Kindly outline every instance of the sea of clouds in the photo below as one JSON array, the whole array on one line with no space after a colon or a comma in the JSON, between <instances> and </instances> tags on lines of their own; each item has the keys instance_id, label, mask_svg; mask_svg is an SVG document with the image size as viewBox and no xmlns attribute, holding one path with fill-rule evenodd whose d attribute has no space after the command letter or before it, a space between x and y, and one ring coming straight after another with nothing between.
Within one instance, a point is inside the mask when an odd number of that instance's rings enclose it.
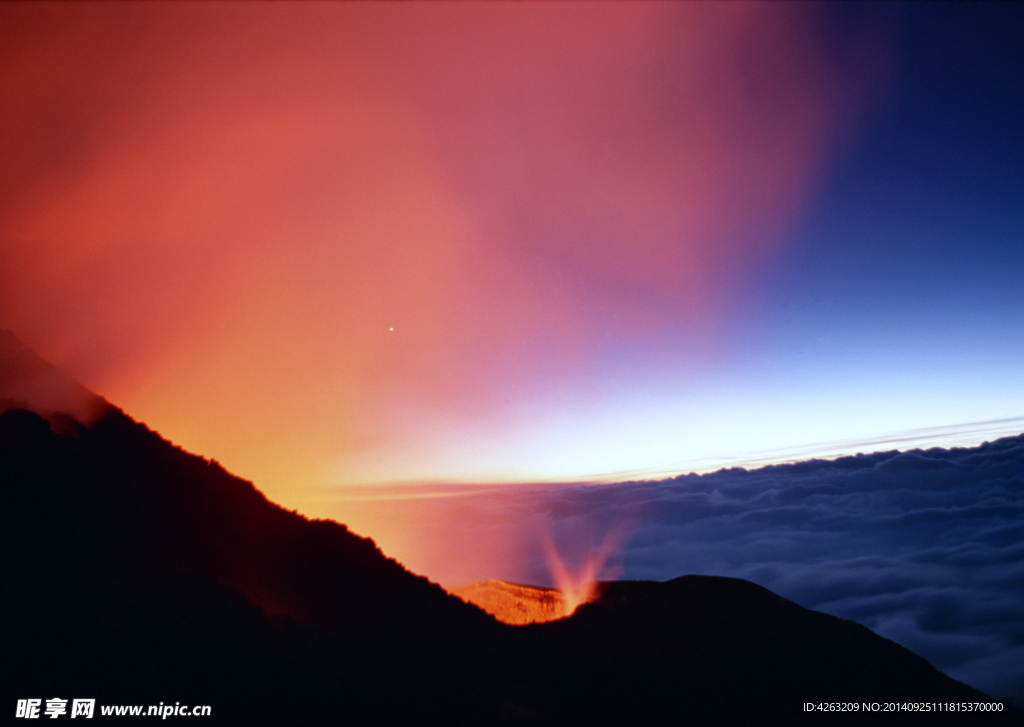
<instances>
[{"instance_id":1,"label":"sea of clouds","mask_svg":"<svg viewBox=\"0 0 1024 727\"><path fill-rule=\"evenodd\" d=\"M858 622L924 656L937 668L994 696L1024 705L1024 434L968 448L892 451L772 466L754 470L730 469L703 475L692 474L661 481L570 488L532 493L533 504L558 532L613 528L629 522L621 544L620 578L665 580L688 572L746 578L804 606Z\"/></svg>"},{"instance_id":2,"label":"sea of clouds","mask_svg":"<svg viewBox=\"0 0 1024 727\"><path fill-rule=\"evenodd\" d=\"M492 577L537 584L551 584L551 570L540 543L549 535L570 567L577 567L608 538L616 553L605 568L604 577L665 580L689 573L730 576L751 580L803 606L856 621L918 653L944 672L993 696L1024 707L1024 434L966 448L891 451L746 469L737 468L662 480L605 485L477 488L438 497L398 499L379 505L383 517L404 518L417 543L405 562L439 582L455 583Z\"/></svg>"}]
</instances>

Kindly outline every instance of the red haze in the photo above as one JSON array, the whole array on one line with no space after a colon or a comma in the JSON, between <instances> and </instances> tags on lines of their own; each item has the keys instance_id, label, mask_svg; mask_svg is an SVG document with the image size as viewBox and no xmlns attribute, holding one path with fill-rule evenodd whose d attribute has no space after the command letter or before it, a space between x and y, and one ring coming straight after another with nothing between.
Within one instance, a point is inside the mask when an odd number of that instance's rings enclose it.
<instances>
[{"instance_id":1,"label":"red haze","mask_svg":"<svg viewBox=\"0 0 1024 727\"><path fill-rule=\"evenodd\" d=\"M586 382L611 332L628 345L658 353L667 333L688 336L710 351L747 272L769 258L827 166L837 141L867 97L872 73L840 70L874 65L832 58L811 5L750 3L354 4L5 4L0 7L0 152L0 242L2 249L0 323L100 393L186 448L216 458L284 503L303 501L322 484L443 476L466 455L465 443L444 438L466 426L499 437L515 424L512 407L568 382Z\"/></svg>"}]
</instances>

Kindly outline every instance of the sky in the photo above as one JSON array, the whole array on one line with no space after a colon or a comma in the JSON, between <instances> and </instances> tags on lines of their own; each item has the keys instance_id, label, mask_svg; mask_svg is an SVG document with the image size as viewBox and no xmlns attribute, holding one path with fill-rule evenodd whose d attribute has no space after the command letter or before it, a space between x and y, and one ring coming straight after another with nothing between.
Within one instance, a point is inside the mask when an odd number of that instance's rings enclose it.
<instances>
[{"instance_id":1,"label":"sky","mask_svg":"<svg viewBox=\"0 0 1024 727\"><path fill-rule=\"evenodd\" d=\"M975 445L1024 431L1024 6L1014 3L32 3L0 3L0 325L92 390L191 452L215 459L289 509L345 522L417 572L446 583L492 577L549 583L539 544L549 535L569 562L586 560L610 534L618 549L604 575L663 579L689 572L747 577L805 605L859 620L972 684L1020 699L1020 634L1007 614L1020 604L1019 453L996 465L985 452L932 454L946 465L900 459L891 450ZM851 467L779 463L883 451ZM746 466L748 479L716 469Z\"/></svg>"},{"instance_id":2,"label":"sky","mask_svg":"<svg viewBox=\"0 0 1024 727\"><path fill-rule=\"evenodd\" d=\"M320 487L408 481L508 482L607 479L620 473L705 471L739 456L1022 416L1021 247L1021 9L1015 5L854 5L756 3L92 4L3 3L0 242L4 256L0 323L49 360L187 449L212 456L283 503L304 503Z\"/></svg>"}]
</instances>

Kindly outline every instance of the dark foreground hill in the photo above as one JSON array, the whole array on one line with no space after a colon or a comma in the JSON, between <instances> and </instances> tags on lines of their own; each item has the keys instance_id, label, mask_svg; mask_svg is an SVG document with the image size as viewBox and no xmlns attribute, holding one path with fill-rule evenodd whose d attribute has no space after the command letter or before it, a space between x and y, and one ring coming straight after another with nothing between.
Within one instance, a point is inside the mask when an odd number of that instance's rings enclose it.
<instances>
[{"instance_id":1,"label":"dark foreground hill","mask_svg":"<svg viewBox=\"0 0 1024 727\"><path fill-rule=\"evenodd\" d=\"M270 503L249 483L232 476L214 463L184 452L111 406L89 426L48 413L49 421L8 399L0 418L0 479L3 501L4 661L15 672L4 681L4 708L12 716L17 698L95 698L100 705L209 704L213 721L228 724L764 724L835 723L840 715L805 715L797 709L803 702L990 702L988 697L939 673L918 656L856 624L807 610L749 582L691 575L665 583L619 582L604 584L603 594L568 619L518 628L502 624L382 555L373 543L330 521L311 521ZM931 714L919 721L930 724L1017 723L1015 714ZM865 717L861 711L841 721L894 724L907 721L906 714Z\"/></svg>"}]
</instances>

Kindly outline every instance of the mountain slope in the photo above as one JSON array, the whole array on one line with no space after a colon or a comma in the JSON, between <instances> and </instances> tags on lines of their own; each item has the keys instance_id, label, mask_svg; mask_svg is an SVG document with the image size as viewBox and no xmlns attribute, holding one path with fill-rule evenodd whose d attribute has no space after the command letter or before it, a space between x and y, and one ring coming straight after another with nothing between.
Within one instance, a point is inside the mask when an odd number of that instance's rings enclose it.
<instances>
[{"instance_id":1,"label":"mountain slope","mask_svg":"<svg viewBox=\"0 0 1024 727\"><path fill-rule=\"evenodd\" d=\"M25 410L9 410L0 415L0 463L6 507L3 527L4 553L15 554L7 564L18 633L59 642L52 634L84 643L67 671L68 679L87 677L95 668L89 652L104 651L119 684L123 658L140 662L148 651L133 653L136 642L161 643L193 618L207 624L215 636L234 632L243 651L254 648L265 657L282 657L302 644L276 641L284 633L270 622L307 625L317 648L325 647L339 677L360 682L359 699L367 712L403 714L402 693L418 707L438 700L458 707L449 717L461 717L465 692L484 693L471 651L493 640L486 635L498 627L493 620L383 556L369 540L354 535L335 523L310 521L267 502L251 485L224 472L218 465L184 453L115 410L70 438L54 435L42 419ZM192 682L191 669L211 655L181 653L177 663L155 648L148 663L133 666L168 684ZM26 642L24 661L35 664L42 681L68 650L58 642L45 650ZM432 664L439 658L455 665L440 684ZM72 620L81 633L68 632ZM244 699L261 701L258 692ZM222 621L223 631L208 623Z\"/></svg>"},{"instance_id":2,"label":"mountain slope","mask_svg":"<svg viewBox=\"0 0 1024 727\"><path fill-rule=\"evenodd\" d=\"M7 703L26 697L96 698L100 704L210 704L216 721L231 724L545 724L607 724L672 722L786 724L804 720L795 705L805 700L990 701L983 695L942 675L917 656L851 622L806 610L744 580L689 576L665 583L621 582L604 584L602 595L568 619L522 627L505 626L385 557L372 542L333 522L308 520L270 503L249 483L232 476L215 463L184 452L109 405L91 425L47 411L48 421L14 402L0 412L0 481L4 505L0 525L5 583L2 641L8 661L19 669L4 685ZM963 715L931 715L929 724L964 723ZM1016 719L1005 713L982 715L988 724Z\"/></svg>"}]
</instances>

